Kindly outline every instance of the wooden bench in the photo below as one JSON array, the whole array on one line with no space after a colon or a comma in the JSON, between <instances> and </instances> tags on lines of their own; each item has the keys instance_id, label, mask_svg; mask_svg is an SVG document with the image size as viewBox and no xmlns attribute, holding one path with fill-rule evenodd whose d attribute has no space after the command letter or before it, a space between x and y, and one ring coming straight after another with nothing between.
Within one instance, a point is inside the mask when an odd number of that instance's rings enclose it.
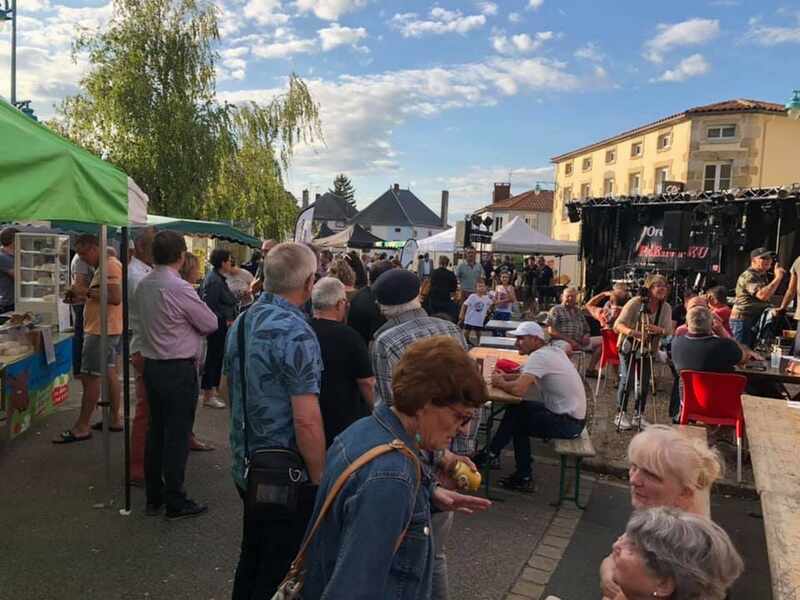
<instances>
[{"instance_id":1,"label":"wooden bench","mask_svg":"<svg viewBox=\"0 0 800 600\"><path fill-rule=\"evenodd\" d=\"M560 458L560 471L559 494L558 501L552 504L558 508L565 500L573 501L578 508L585 509L580 503L580 480L582 459L589 457L594 457L596 453L588 431L584 428L579 437L572 439L554 439L554 449ZM565 487L566 481L566 473L568 469L573 469L575 473L574 494L570 496L566 495ZM574 465L569 466L569 457L574 457Z\"/></svg>"}]
</instances>

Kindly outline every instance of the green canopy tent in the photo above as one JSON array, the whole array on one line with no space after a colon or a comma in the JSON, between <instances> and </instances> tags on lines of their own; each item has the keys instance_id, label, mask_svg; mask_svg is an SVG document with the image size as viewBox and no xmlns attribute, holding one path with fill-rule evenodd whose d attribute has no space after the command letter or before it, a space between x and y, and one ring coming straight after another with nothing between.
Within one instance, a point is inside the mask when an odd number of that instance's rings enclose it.
<instances>
[{"instance_id":1,"label":"green canopy tent","mask_svg":"<svg viewBox=\"0 0 800 600\"><path fill-rule=\"evenodd\" d=\"M100 244L103 249L107 242L107 225L122 226L123 302L127 304L126 258L128 225L146 225L147 197L123 171L61 137L45 126L31 119L5 101L0 100L0 221L47 221L65 219L100 225ZM107 288L106 253L101 251L100 256L101 355L105 355L107 340ZM124 385L125 435L126 512L130 510L129 467L129 437L130 405L129 388ZM109 407L104 405L103 433L107 486L110 491L110 468ZM124 328L123 365L125 382L129 375L127 338L128 320L127 305L123 311ZM102 379L103 400L109 398L107 377L104 372Z\"/></svg>"}]
</instances>

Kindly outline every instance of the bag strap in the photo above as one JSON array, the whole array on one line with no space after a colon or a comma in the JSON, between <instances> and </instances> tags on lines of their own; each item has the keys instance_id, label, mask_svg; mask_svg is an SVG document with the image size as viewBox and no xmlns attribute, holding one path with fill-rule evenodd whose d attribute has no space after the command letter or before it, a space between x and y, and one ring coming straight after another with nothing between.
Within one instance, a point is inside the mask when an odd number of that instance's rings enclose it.
<instances>
[{"instance_id":1,"label":"bag strap","mask_svg":"<svg viewBox=\"0 0 800 600\"><path fill-rule=\"evenodd\" d=\"M418 457L400 439L394 439L392 442L376 446L363 454L346 468L335 481L326 498L312 527L307 534L297 555L291 565L288 573L284 581L296 576L300 573L305 560L306 551L338 495L351 476L362 467L381 455L394 451L401 452L411 459L415 466L416 472L416 481L414 497L415 500L419 490L421 479L421 466ZM413 507L405 528L395 544L394 552L396 552L403 540L410 525L413 514Z\"/></svg>"},{"instance_id":2,"label":"bag strap","mask_svg":"<svg viewBox=\"0 0 800 600\"><path fill-rule=\"evenodd\" d=\"M250 458L248 438L247 401L247 384L245 376L245 340L246 312L241 315L237 330L237 336L240 380L241 397L243 420L244 453L245 469L248 468Z\"/></svg>"}]
</instances>

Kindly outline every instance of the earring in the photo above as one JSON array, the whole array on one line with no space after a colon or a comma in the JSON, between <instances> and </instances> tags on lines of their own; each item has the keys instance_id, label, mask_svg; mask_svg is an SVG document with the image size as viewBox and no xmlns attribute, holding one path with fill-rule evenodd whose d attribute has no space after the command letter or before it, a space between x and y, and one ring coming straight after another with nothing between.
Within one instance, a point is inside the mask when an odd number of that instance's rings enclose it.
<instances>
[{"instance_id":1,"label":"earring","mask_svg":"<svg viewBox=\"0 0 800 600\"><path fill-rule=\"evenodd\" d=\"M417 444L417 445L421 446L422 442L422 437L420 433L418 431L415 435L415 440Z\"/></svg>"}]
</instances>

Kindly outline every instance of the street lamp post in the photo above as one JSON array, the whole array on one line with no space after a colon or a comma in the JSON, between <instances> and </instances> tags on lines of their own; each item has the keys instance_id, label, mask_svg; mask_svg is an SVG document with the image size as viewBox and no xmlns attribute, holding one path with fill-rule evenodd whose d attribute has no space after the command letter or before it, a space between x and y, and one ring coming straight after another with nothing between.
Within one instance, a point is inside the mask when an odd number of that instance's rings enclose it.
<instances>
[{"instance_id":1,"label":"street lamp post","mask_svg":"<svg viewBox=\"0 0 800 600\"><path fill-rule=\"evenodd\" d=\"M786 110L789 117L796 120L800 120L800 90L793 90L793 96L790 100L785 106Z\"/></svg>"},{"instance_id":2,"label":"street lamp post","mask_svg":"<svg viewBox=\"0 0 800 600\"><path fill-rule=\"evenodd\" d=\"M0 21L6 21L10 20L12 25L11 56L11 105L16 106L16 55L17 19L16 0L8 0L4 0L3 8L0 11Z\"/></svg>"}]
</instances>

